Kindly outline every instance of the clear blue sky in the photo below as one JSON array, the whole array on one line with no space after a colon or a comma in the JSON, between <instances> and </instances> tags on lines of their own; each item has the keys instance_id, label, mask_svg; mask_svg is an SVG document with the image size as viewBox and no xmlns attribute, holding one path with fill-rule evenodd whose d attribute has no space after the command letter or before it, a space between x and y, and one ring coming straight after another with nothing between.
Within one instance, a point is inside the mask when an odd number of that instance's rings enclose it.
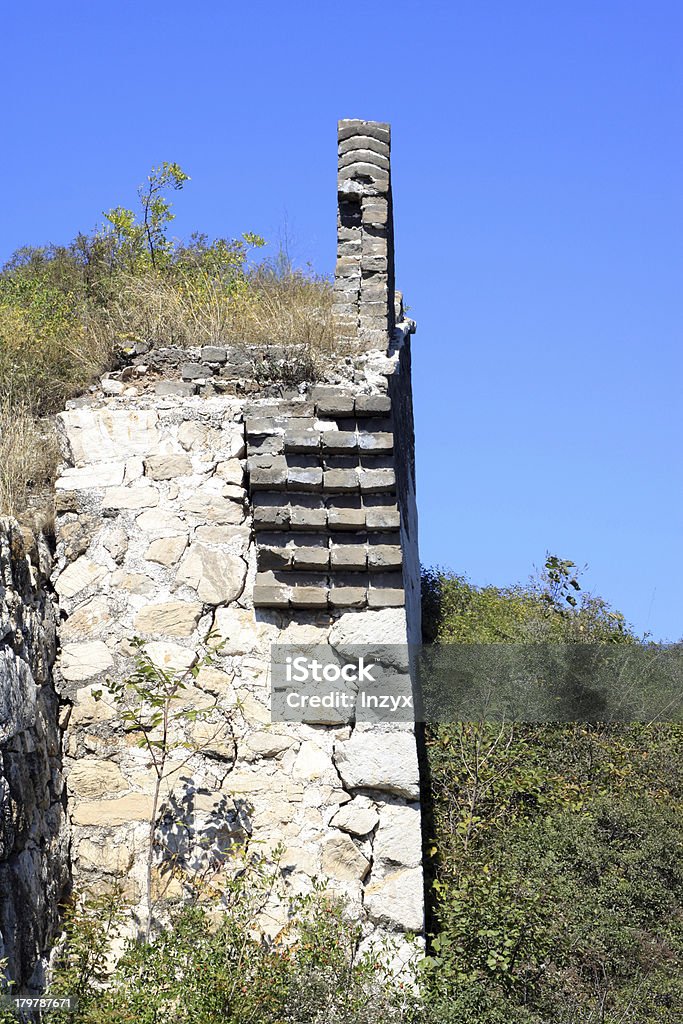
<instances>
[{"instance_id":1,"label":"clear blue sky","mask_svg":"<svg viewBox=\"0 0 683 1024\"><path fill-rule=\"evenodd\" d=\"M24 2L5 9L0 44L4 83L0 259L21 244L64 241L99 221L103 209L129 202L152 163L177 160L193 179L176 202L178 234L199 229L218 236L257 230L274 243L286 222L296 257L327 273L333 270L335 238L336 119L344 116L391 121L398 281L418 323L414 359L422 560L452 567L480 583L522 581L548 550L590 567L585 581L656 639L683 636L682 226L683 200L683 6L676 0L402 2L176 2Z\"/></svg>"}]
</instances>

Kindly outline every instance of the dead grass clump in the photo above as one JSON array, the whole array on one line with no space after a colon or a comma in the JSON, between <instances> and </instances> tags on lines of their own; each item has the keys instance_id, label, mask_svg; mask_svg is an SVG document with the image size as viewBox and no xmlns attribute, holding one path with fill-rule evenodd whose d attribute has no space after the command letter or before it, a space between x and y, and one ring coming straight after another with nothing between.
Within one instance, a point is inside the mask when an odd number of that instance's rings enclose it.
<instances>
[{"instance_id":1,"label":"dead grass clump","mask_svg":"<svg viewBox=\"0 0 683 1024\"><path fill-rule=\"evenodd\" d=\"M104 349L142 342L158 347L166 345L195 346L220 343L228 346L251 345L299 347L317 353L330 353L334 347L332 316L332 288L328 278L296 270L278 271L267 265L262 265L227 283L223 280L200 269L186 275L165 276L153 273L119 276L116 296L89 323L89 334L99 338Z\"/></svg>"},{"instance_id":2,"label":"dead grass clump","mask_svg":"<svg viewBox=\"0 0 683 1024\"><path fill-rule=\"evenodd\" d=\"M288 346L301 346L315 353L325 354L334 351L334 336L332 314L332 286L328 278L295 270L279 272L268 265L262 265L248 274L242 301L234 306L231 327L234 334L250 344L274 344Z\"/></svg>"},{"instance_id":3,"label":"dead grass clump","mask_svg":"<svg viewBox=\"0 0 683 1024\"><path fill-rule=\"evenodd\" d=\"M4 398L0 403L0 514L12 515L24 524L38 520L39 527L47 525L52 515L52 493L59 457L59 449L53 421L48 418L37 418L29 406L13 403Z\"/></svg>"},{"instance_id":4,"label":"dead grass clump","mask_svg":"<svg viewBox=\"0 0 683 1024\"><path fill-rule=\"evenodd\" d=\"M75 302L71 317L39 321L20 306L0 301L0 400L4 406L16 404L19 417L23 410L30 409L37 416L48 414L61 408L66 400L80 392L111 364L113 349L111 338L97 327L89 310Z\"/></svg>"}]
</instances>

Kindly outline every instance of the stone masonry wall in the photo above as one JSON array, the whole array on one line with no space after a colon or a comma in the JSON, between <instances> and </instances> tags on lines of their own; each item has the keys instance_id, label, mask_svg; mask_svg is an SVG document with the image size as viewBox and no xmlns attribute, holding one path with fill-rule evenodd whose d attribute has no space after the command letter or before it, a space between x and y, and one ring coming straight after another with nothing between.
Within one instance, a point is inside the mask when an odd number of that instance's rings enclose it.
<instances>
[{"instance_id":1,"label":"stone masonry wall","mask_svg":"<svg viewBox=\"0 0 683 1024\"><path fill-rule=\"evenodd\" d=\"M388 125L350 120L339 124L339 255L335 285L335 317L345 357L330 360L323 378L288 387L276 384L283 355L270 348L268 383L260 384L263 353L232 344L186 350L139 347L127 366L105 377L85 398L71 402L59 418L65 461L56 489L57 562L53 578L62 618L57 679L68 717L65 765L76 887L94 890L117 880L143 922L155 774L148 753L127 730L107 686L130 677L139 638L155 664L181 674L198 668L174 703L173 742L155 821L154 899L180 895L189 874L220 867L237 845L253 845L262 855L284 847L280 866L292 891L307 891L319 876L351 903L368 936L423 931L420 794L415 732L411 724L273 723L270 704L271 645L327 646L342 654L351 644L406 644L420 639L420 613L410 362L411 323L395 304ZM287 922L287 907L275 899L261 924L275 935ZM208 637L220 647L211 666L200 660Z\"/></svg>"},{"instance_id":2,"label":"stone masonry wall","mask_svg":"<svg viewBox=\"0 0 683 1024\"><path fill-rule=\"evenodd\" d=\"M4 978L15 983L15 992L40 991L51 942L58 924L58 903L66 892L68 881L67 839L63 801L58 700L52 684L51 672L56 652L55 615L43 572L49 571L49 554L43 542L31 543L34 564L29 560L24 536L14 520L0 518L0 960L5 959Z\"/></svg>"},{"instance_id":3,"label":"stone masonry wall","mask_svg":"<svg viewBox=\"0 0 683 1024\"><path fill-rule=\"evenodd\" d=\"M164 808L158 822L182 820L182 862L188 866L214 855L217 864L232 841L257 841L260 853L285 844L282 866L295 890L305 890L314 876L323 877L353 904L368 930L421 931L423 919L419 782L413 726L270 724L270 644L329 644L339 650L353 643L405 644L408 636L400 546L384 532L400 520L395 491L390 390L400 396L401 352L369 351L330 367L328 379L276 399L275 388L254 396L252 369L223 349L155 355L155 371L141 354L118 378L124 391L75 402L59 417L68 464L57 483L57 590L64 619L59 667L62 695L72 705L65 762L73 836L73 869L78 888L92 888L119 877L141 915L153 775L148 756L128 738L112 705L91 695L109 678L124 679L133 665L132 637L141 636L156 663L181 670L192 665L206 633L214 629L225 644L212 668L202 668L184 700L189 708L215 707L208 719L181 726L188 745L174 756L178 766L164 787ZM323 491L325 469L280 462L273 465L247 452L291 438L315 438L324 463L325 437L334 437L334 452L350 432L338 428L356 408L366 428L374 411L381 420L382 431L353 430L354 452L363 439L380 437L391 483L363 490L361 465L341 490ZM179 358L200 368L189 396L177 378ZM285 908L271 907L265 926L275 933L287 922ZM348 551L338 579L330 561Z\"/></svg>"}]
</instances>

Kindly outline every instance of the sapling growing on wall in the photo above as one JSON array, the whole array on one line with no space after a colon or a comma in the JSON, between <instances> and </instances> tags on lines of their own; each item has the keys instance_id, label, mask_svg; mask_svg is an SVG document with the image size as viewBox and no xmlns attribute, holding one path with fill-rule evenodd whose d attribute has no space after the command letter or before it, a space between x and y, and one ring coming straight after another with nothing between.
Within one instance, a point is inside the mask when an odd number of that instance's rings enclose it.
<instances>
[{"instance_id":1,"label":"sapling growing on wall","mask_svg":"<svg viewBox=\"0 0 683 1024\"><path fill-rule=\"evenodd\" d=\"M160 841L157 832L162 809L162 788L165 781L183 769L194 755L206 745L207 739L199 743L186 739L184 727L200 720L207 721L220 710L224 721L216 729L217 735L227 724L235 751L228 769L234 767L237 751L232 720L220 707L216 699L207 707L183 707L183 700L203 667L211 664L224 645L224 641L217 641L215 634L209 633L204 641L202 652L187 669L175 670L158 665L145 650L145 641L135 636L130 642L135 651L133 673L119 681L107 680L107 693L127 732L137 735L137 747L147 750L154 779L146 854L145 906L146 911L145 938L149 938L154 902L152 897L154 867L160 848ZM187 756L178 761L173 755L180 750L187 750ZM103 700L104 690L94 690L94 700Z\"/></svg>"}]
</instances>

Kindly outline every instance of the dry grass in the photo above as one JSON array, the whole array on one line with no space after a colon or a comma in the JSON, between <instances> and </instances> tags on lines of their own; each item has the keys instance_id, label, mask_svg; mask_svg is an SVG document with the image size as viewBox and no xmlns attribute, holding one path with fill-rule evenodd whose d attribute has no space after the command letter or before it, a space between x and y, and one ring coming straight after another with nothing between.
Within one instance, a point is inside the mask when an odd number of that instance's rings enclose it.
<instances>
[{"instance_id":1,"label":"dry grass","mask_svg":"<svg viewBox=\"0 0 683 1024\"><path fill-rule=\"evenodd\" d=\"M59 459L59 450L52 420L36 418L29 407L3 400L0 404L0 513L12 515L24 524L45 527L51 518L51 492Z\"/></svg>"},{"instance_id":2,"label":"dry grass","mask_svg":"<svg viewBox=\"0 0 683 1024\"><path fill-rule=\"evenodd\" d=\"M116 299L90 324L90 333L99 336L103 347L140 341L149 342L156 346L170 345L193 346L208 344L304 346L317 352L330 352L334 346L332 322L332 290L328 279L295 271L280 275L265 266L252 271L230 289L224 289L220 281L206 273L199 272L186 279L172 279L152 274L122 276Z\"/></svg>"},{"instance_id":3,"label":"dry grass","mask_svg":"<svg viewBox=\"0 0 683 1024\"><path fill-rule=\"evenodd\" d=\"M105 303L94 303L37 282L29 302L0 301L0 512L30 519L39 494L45 497L54 478L58 454L49 416L63 407L65 400L81 392L115 362L116 351L140 340L158 347L171 345L194 346L215 343L231 346L263 346L265 353L274 346L285 352L287 372L293 381L315 376L324 357L334 350L331 283L325 278L295 270L278 271L265 265L238 276L227 288L220 278L199 270L189 275L164 276L156 273L117 274L115 288ZM271 365L266 357L259 372L263 378L283 376L282 364Z\"/></svg>"},{"instance_id":4,"label":"dry grass","mask_svg":"<svg viewBox=\"0 0 683 1024\"><path fill-rule=\"evenodd\" d=\"M113 350L112 341L93 321L87 310L77 310L69 321L60 322L50 329L39 330L20 309L0 304L0 398L3 408L16 406L19 416L22 410L29 409L37 416L51 413L61 408L66 400L81 391L110 365Z\"/></svg>"}]
</instances>

